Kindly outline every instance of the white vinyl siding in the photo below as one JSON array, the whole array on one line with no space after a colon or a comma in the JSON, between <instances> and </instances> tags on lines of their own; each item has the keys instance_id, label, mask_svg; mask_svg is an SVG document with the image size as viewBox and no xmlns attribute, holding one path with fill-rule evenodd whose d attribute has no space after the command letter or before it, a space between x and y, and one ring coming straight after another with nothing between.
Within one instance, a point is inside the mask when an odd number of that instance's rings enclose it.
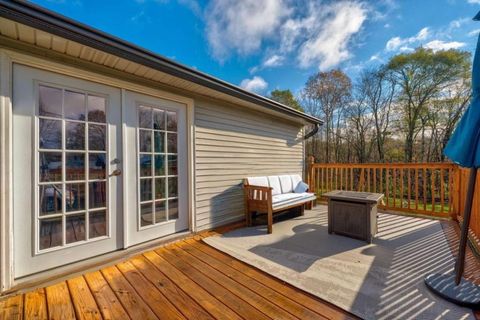
<instances>
[{"instance_id":1,"label":"white vinyl siding","mask_svg":"<svg viewBox=\"0 0 480 320\"><path fill-rule=\"evenodd\" d=\"M196 204L196 224L198 230L207 229L241 219L244 213L242 182L244 177L251 176L288 174L302 174L303 164L303 140L302 125L271 116L267 114L243 108L202 101L195 101L195 117L196 193L195 198Z\"/></svg>"}]
</instances>

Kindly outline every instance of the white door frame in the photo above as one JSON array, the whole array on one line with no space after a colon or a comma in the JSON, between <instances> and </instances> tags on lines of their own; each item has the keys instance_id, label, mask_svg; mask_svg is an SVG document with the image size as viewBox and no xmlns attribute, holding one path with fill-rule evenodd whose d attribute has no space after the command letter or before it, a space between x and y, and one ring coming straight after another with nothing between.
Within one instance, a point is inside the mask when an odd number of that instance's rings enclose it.
<instances>
[{"instance_id":1,"label":"white door frame","mask_svg":"<svg viewBox=\"0 0 480 320\"><path fill-rule=\"evenodd\" d=\"M189 231L196 232L195 215L195 143L194 100L190 98L145 86L80 69L16 51L0 47L0 189L0 293L35 282L42 278L50 278L56 274L56 269L16 280L14 279L13 264L13 215L12 164L12 147L13 143L12 130L12 69L13 63L23 64L27 66L41 69L120 88L122 92L122 113L124 117L125 103L125 91L128 90L168 100L179 102L187 105L187 121L188 187ZM66 274L70 268L74 271L82 261L62 269ZM127 208L127 197L123 196L123 207ZM115 253L105 255L105 261L114 256ZM122 139L125 135L125 127L122 120ZM124 248L128 242L126 233L124 233Z\"/></svg>"}]
</instances>

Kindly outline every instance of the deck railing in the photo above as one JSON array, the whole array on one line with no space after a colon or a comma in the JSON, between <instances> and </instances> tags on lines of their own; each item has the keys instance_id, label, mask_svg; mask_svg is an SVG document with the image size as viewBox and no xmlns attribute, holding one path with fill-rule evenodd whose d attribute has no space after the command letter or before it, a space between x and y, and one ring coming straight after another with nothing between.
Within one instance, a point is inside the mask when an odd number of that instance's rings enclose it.
<instances>
[{"instance_id":1,"label":"deck railing","mask_svg":"<svg viewBox=\"0 0 480 320\"><path fill-rule=\"evenodd\" d=\"M386 196L380 205L382 209L439 217L456 217L459 212L459 182L460 168L454 164L446 163L434 163L354 164L333 164L311 163L309 173L309 180L311 188L321 200L324 193L334 190L346 190L382 193Z\"/></svg>"}]
</instances>

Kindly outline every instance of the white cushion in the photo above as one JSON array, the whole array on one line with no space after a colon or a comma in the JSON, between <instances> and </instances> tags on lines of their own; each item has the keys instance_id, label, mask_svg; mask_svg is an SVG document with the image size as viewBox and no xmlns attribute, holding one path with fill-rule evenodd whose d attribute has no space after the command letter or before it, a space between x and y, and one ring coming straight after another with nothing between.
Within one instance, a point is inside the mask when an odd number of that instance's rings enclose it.
<instances>
[{"instance_id":1,"label":"white cushion","mask_svg":"<svg viewBox=\"0 0 480 320\"><path fill-rule=\"evenodd\" d=\"M287 175L281 175L283 176L279 176L280 183L281 185L282 193L289 193L293 192L293 186L291 176Z\"/></svg>"},{"instance_id":2,"label":"white cushion","mask_svg":"<svg viewBox=\"0 0 480 320\"><path fill-rule=\"evenodd\" d=\"M303 182L299 182L294 191L296 193L305 193L308 189L309 188L308 184L307 184Z\"/></svg>"},{"instance_id":3,"label":"white cushion","mask_svg":"<svg viewBox=\"0 0 480 320\"><path fill-rule=\"evenodd\" d=\"M268 176L268 182L270 187L273 188L272 192L272 196L277 195L282 193L279 177L277 176Z\"/></svg>"},{"instance_id":4,"label":"white cushion","mask_svg":"<svg viewBox=\"0 0 480 320\"><path fill-rule=\"evenodd\" d=\"M316 196L312 193L285 193L287 194L283 194L277 195L272 197L272 208L275 210L280 209L284 207L288 207L296 204L305 203L316 199Z\"/></svg>"},{"instance_id":5,"label":"white cushion","mask_svg":"<svg viewBox=\"0 0 480 320\"><path fill-rule=\"evenodd\" d=\"M298 175L291 175L292 182L293 188L293 190L295 190L299 183L303 181L302 180L301 176L297 174Z\"/></svg>"},{"instance_id":6,"label":"white cushion","mask_svg":"<svg viewBox=\"0 0 480 320\"><path fill-rule=\"evenodd\" d=\"M264 187L268 187L269 186L267 177L248 177L247 180L249 185Z\"/></svg>"}]
</instances>

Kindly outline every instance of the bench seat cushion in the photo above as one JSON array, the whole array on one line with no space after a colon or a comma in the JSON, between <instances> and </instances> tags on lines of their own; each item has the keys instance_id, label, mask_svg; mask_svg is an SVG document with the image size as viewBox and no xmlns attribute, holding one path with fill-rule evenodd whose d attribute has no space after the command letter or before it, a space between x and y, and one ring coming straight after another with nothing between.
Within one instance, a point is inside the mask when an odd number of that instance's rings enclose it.
<instances>
[{"instance_id":1,"label":"bench seat cushion","mask_svg":"<svg viewBox=\"0 0 480 320\"><path fill-rule=\"evenodd\" d=\"M292 206L297 204L299 205L307 202L315 200L316 198L315 194L306 192L304 193L289 193L276 195L272 197L272 209L275 211L284 208Z\"/></svg>"}]
</instances>

